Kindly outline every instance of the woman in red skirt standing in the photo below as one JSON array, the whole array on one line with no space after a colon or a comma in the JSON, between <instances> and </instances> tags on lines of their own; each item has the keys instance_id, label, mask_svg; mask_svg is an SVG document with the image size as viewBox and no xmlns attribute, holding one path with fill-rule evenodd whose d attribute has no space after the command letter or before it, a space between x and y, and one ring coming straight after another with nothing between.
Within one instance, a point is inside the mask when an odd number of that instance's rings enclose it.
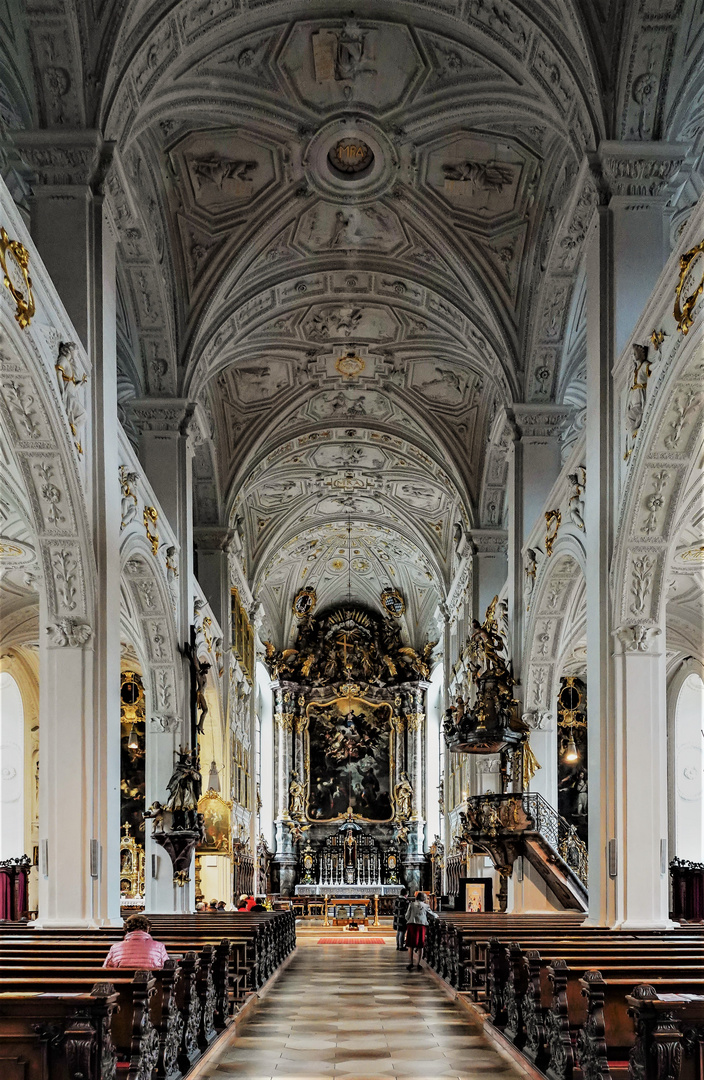
<instances>
[{"instance_id":1,"label":"woman in red skirt standing","mask_svg":"<svg viewBox=\"0 0 704 1080\"><path fill-rule=\"evenodd\" d=\"M406 970L412 971L414 967L413 962L413 955L417 950L418 960L415 970L420 970L420 964L424 947L428 922L428 917L437 918L437 914L431 909L427 901L426 893L418 892L407 908L406 917L407 928L406 933L406 945L409 951L409 963Z\"/></svg>"}]
</instances>

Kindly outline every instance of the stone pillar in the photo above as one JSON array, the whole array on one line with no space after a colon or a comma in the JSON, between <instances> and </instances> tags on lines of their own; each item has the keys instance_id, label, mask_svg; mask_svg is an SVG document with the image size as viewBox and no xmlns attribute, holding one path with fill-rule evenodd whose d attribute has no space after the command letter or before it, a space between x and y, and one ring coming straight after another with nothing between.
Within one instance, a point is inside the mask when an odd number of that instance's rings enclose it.
<instances>
[{"instance_id":1,"label":"stone pillar","mask_svg":"<svg viewBox=\"0 0 704 1080\"><path fill-rule=\"evenodd\" d=\"M618 869L621 886L619 890L619 925L625 929L669 927L669 888L667 846L667 728L665 627L623 624L615 632L614 669L615 712L621 737L616 749L616 765L623 801L618 823L620 842Z\"/></svg>"},{"instance_id":2,"label":"stone pillar","mask_svg":"<svg viewBox=\"0 0 704 1080\"><path fill-rule=\"evenodd\" d=\"M642 672L650 694L642 735L651 730L659 741L648 744L649 763L623 754L624 743L643 697L632 672L641 668L623 645L621 630L614 656L614 621L609 576L614 543L615 472L624 451L618 443L612 373L619 354L642 311L666 260L667 248L662 231L669 188L684 160L686 148L662 143L623 143L605 143L581 167L584 174L591 170L599 197L586 240L587 308L587 426L585 511L587 526L585 534L586 553L589 810L589 922L596 925L628 924L661 926L667 923L667 903L658 879L661 839L667 831L643 834L636 856L644 865L643 874L628 878L635 862L627 862L629 795L639 792L629 810L639 816L649 801L660 808L666 788L665 702L662 695L662 727L650 713L659 706L658 658L647 641L648 673ZM637 895L641 876L648 881L648 897Z\"/></svg>"},{"instance_id":3,"label":"stone pillar","mask_svg":"<svg viewBox=\"0 0 704 1080\"><path fill-rule=\"evenodd\" d=\"M139 456L161 511L167 518L179 544L179 569L175 582L177 642L182 649L190 639L190 627L193 621L193 518L192 463L196 442L206 429L200 407L183 399L150 399L131 400L130 409L135 426L140 433ZM173 770L175 749L180 745L190 745L190 674L188 664L185 660L181 666L182 678L177 691L178 701L176 707L180 720L167 735L156 732L148 733L146 772L146 805L155 800L164 802L167 796L166 786ZM189 886L173 887L171 862L163 850L150 843L147 849L158 857L158 877L147 886L151 910L161 912L193 910L195 895L193 872ZM146 875L151 876L150 859ZM153 530L159 531L158 517Z\"/></svg>"},{"instance_id":4,"label":"stone pillar","mask_svg":"<svg viewBox=\"0 0 704 1080\"><path fill-rule=\"evenodd\" d=\"M514 404L506 413L507 422L513 428L513 438L508 449L508 502L509 510L508 533L508 574L509 618L513 647L513 661L514 675L519 685L522 671L522 650L524 615L524 578L523 549L530 531L544 512L545 503L561 469L560 433L573 412L569 407L554 405L532 405Z\"/></svg>"},{"instance_id":5,"label":"stone pillar","mask_svg":"<svg viewBox=\"0 0 704 1080\"><path fill-rule=\"evenodd\" d=\"M47 636L43 617L40 632L41 703L40 734L42 759L47 763L40 776L40 845L49 857L39 878L39 905L41 926L119 925L120 751L119 669L120 653L119 502L117 496L118 451L117 424L115 231L104 203L103 180L112 158L112 144L104 144L98 131L22 132L18 144L34 173L30 231L88 356L87 406L90 417L80 449L91 513L95 567L93 611L87 613L93 633L85 647L54 643Z\"/></svg>"}]
</instances>

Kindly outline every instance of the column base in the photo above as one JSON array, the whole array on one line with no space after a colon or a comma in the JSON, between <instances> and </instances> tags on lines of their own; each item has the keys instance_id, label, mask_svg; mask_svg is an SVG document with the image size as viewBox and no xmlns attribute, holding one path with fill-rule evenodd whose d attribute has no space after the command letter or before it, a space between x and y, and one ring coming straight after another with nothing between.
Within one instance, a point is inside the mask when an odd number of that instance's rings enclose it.
<instances>
[{"instance_id":1,"label":"column base","mask_svg":"<svg viewBox=\"0 0 704 1080\"><path fill-rule=\"evenodd\" d=\"M627 920L614 923L611 928L623 930L650 930L671 929L680 928L681 924L668 919L660 920Z\"/></svg>"}]
</instances>

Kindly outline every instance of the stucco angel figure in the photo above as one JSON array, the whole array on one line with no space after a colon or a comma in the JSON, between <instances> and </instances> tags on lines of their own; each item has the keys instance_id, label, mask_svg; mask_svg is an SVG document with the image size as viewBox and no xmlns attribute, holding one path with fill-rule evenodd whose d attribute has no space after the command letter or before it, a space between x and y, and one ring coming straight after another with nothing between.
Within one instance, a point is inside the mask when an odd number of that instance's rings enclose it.
<instances>
[{"instance_id":1,"label":"stucco angel figure","mask_svg":"<svg viewBox=\"0 0 704 1080\"><path fill-rule=\"evenodd\" d=\"M412 814L412 806L413 788L409 780L406 772L402 772L400 781L395 788L396 814L397 820L407 820L411 818Z\"/></svg>"},{"instance_id":2,"label":"stucco angel figure","mask_svg":"<svg viewBox=\"0 0 704 1080\"><path fill-rule=\"evenodd\" d=\"M625 414L626 440L624 459L628 459L634 447L635 440L642 423L646 400L648 382L652 369L651 363L648 359L648 346L633 344L633 374L632 383L628 392Z\"/></svg>"},{"instance_id":3,"label":"stucco angel figure","mask_svg":"<svg viewBox=\"0 0 704 1080\"><path fill-rule=\"evenodd\" d=\"M121 465L119 471L121 495L121 521L120 530L121 532L136 518L138 510L138 501L135 489L139 479L138 474Z\"/></svg>"},{"instance_id":4,"label":"stucco angel figure","mask_svg":"<svg viewBox=\"0 0 704 1080\"><path fill-rule=\"evenodd\" d=\"M527 611L530 607L530 603L537 576L537 555L535 549L529 548L526 551L524 566L525 579L524 586L524 595Z\"/></svg>"},{"instance_id":5,"label":"stucco angel figure","mask_svg":"<svg viewBox=\"0 0 704 1080\"><path fill-rule=\"evenodd\" d=\"M304 786L298 778L298 773L292 770L289 788L289 794L290 814L293 819L301 820L305 820L305 808L304 804L305 796Z\"/></svg>"},{"instance_id":6,"label":"stucco angel figure","mask_svg":"<svg viewBox=\"0 0 704 1080\"><path fill-rule=\"evenodd\" d=\"M579 469L568 477L571 487L568 503L568 510L570 519L575 526L585 532L585 504L584 493L586 482L586 471L583 467L579 467Z\"/></svg>"},{"instance_id":7,"label":"stucco angel figure","mask_svg":"<svg viewBox=\"0 0 704 1080\"><path fill-rule=\"evenodd\" d=\"M78 366L75 359L76 344L72 342L60 342L55 368L58 375L59 388L72 435L79 454L83 453L82 439L87 416L87 412L83 402L84 393L82 388L87 381L87 375L83 374L79 379Z\"/></svg>"}]
</instances>

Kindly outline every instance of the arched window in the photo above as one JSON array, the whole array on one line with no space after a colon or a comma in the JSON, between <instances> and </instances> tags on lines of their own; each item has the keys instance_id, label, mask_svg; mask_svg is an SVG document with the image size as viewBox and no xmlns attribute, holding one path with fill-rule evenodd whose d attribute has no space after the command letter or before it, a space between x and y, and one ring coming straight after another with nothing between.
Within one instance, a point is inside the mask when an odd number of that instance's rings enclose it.
<instances>
[{"instance_id":1,"label":"arched window","mask_svg":"<svg viewBox=\"0 0 704 1080\"><path fill-rule=\"evenodd\" d=\"M21 695L15 679L8 672L1 672L0 677L0 859L16 858L25 853L24 825L24 713Z\"/></svg>"},{"instance_id":2,"label":"arched window","mask_svg":"<svg viewBox=\"0 0 704 1080\"><path fill-rule=\"evenodd\" d=\"M693 672L684 680L678 696L675 714L675 792L676 856L681 859L700 861L704 858L704 683L699 674Z\"/></svg>"}]
</instances>

